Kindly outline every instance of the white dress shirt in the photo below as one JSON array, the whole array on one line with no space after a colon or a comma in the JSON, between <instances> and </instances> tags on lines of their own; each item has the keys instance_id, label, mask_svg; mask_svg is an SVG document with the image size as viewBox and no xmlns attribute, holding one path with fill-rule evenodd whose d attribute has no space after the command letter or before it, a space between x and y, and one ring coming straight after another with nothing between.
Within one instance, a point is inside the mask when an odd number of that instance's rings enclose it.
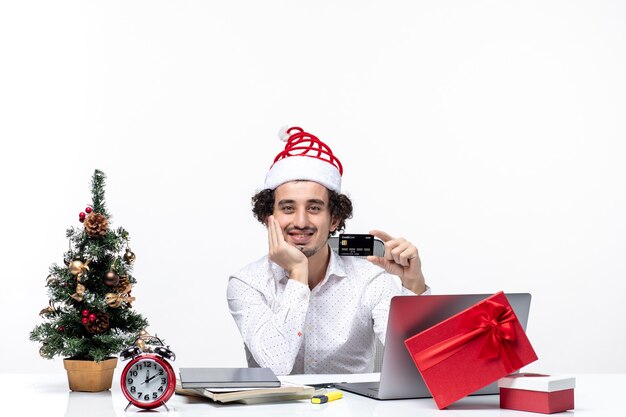
<instances>
[{"instance_id":1,"label":"white dress shirt","mask_svg":"<svg viewBox=\"0 0 626 417\"><path fill-rule=\"evenodd\" d=\"M364 259L355 257L339 257L332 249L325 278L312 290L306 285L288 278L284 269L269 260L267 255L257 261L250 264L229 278L227 297L230 311L240 331L247 350L249 366L269 367L278 375L296 374L349 373L373 373L375 356L376 336L384 344L391 297L398 295L416 295L402 286L399 277L388 273Z\"/></svg>"}]
</instances>

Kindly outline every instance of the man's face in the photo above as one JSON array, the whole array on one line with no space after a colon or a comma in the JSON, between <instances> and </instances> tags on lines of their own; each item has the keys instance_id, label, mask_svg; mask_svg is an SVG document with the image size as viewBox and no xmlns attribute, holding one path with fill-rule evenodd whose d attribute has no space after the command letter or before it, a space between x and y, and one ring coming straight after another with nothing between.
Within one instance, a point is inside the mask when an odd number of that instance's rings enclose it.
<instances>
[{"instance_id":1,"label":"man's face","mask_svg":"<svg viewBox=\"0 0 626 417\"><path fill-rule=\"evenodd\" d=\"M283 232L284 237L287 242L301 250L307 257L311 257L326 245L329 233L336 229L338 221L333 222L330 216L328 190L323 186L313 181L293 181L281 185L275 189L274 198L274 207L273 216L278 222Z\"/></svg>"}]
</instances>

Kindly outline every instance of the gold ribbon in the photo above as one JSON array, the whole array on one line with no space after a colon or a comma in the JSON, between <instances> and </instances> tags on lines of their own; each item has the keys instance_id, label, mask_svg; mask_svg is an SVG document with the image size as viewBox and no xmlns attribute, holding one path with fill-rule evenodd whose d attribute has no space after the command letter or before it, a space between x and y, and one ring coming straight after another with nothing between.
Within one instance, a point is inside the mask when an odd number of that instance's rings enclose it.
<instances>
[{"instance_id":1,"label":"gold ribbon","mask_svg":"<svg viewBox=\"0 0 626 417\"><path fill-rule=\"evenodd\" d=\"M110 307L115 308L119 307L122 303L126 302L130 305L131 303L135 301L135 297L131 297L128 293L122 292L124 293L107 293L105 296L105 301Z\"/></svg>"},{"instance_id":2,"label":"gold ribbon","mask_svg":"<svg viewBox=\"0 0 626 417\"><path fill-rule=\"evenodd\" d=\"M53 304L52 300L49 300L49 306L45 308L40 311L39 315L42 316L54 313L56 312L56 309Z\"/></svg>"},{"instance_id":3,"label":"gold ribbon","mask_svg":"<svg viewBox=\"0 0 626 417\"><path fill-rule=\"evenodd\" d=\"M77 301L83 301L84 295L86 288L83 284L79 283L78 283L76 288L76 292L70 296Z\"/></svg>"}]
</instances>

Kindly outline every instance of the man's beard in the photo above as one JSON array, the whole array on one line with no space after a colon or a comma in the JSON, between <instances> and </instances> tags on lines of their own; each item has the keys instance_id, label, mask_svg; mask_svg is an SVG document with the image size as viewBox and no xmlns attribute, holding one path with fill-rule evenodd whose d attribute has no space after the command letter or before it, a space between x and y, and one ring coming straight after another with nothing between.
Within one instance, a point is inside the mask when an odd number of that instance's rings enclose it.
<instances>
[{"instance_id":1,"label":"man's beard","mask_svg":"<svg viewBox=\"0 0 626 417\"><path fill-rule=\"evenodd\" d=\"M313 247L311 248L307 248L301 245L297 245L296 248L300 250L307 258L309 258L316 254L323 246Z\"/></svg>"}]
</instances>

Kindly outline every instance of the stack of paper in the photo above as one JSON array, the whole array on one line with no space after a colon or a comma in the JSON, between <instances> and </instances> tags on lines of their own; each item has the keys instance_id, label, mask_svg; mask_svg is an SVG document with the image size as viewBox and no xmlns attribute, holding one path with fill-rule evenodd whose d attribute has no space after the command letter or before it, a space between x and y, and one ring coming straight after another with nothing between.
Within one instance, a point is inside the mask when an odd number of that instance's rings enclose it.
<instances>
[{"instance_id":1,"label":"stack of paper","mask_svg":"<svg viewBox=\"0 0 626 417\"><path fill-rule=\"evenodd\" d=\"M180 379L177 383L176 390L177 394L208 398L214 401L223 403L232 402L239 402L248 404L275 401L306 399L311 398L315 392L314 388L306 385L287 383L282 383L269 368L180 368Z\"/></svg>"}]
</instances>

